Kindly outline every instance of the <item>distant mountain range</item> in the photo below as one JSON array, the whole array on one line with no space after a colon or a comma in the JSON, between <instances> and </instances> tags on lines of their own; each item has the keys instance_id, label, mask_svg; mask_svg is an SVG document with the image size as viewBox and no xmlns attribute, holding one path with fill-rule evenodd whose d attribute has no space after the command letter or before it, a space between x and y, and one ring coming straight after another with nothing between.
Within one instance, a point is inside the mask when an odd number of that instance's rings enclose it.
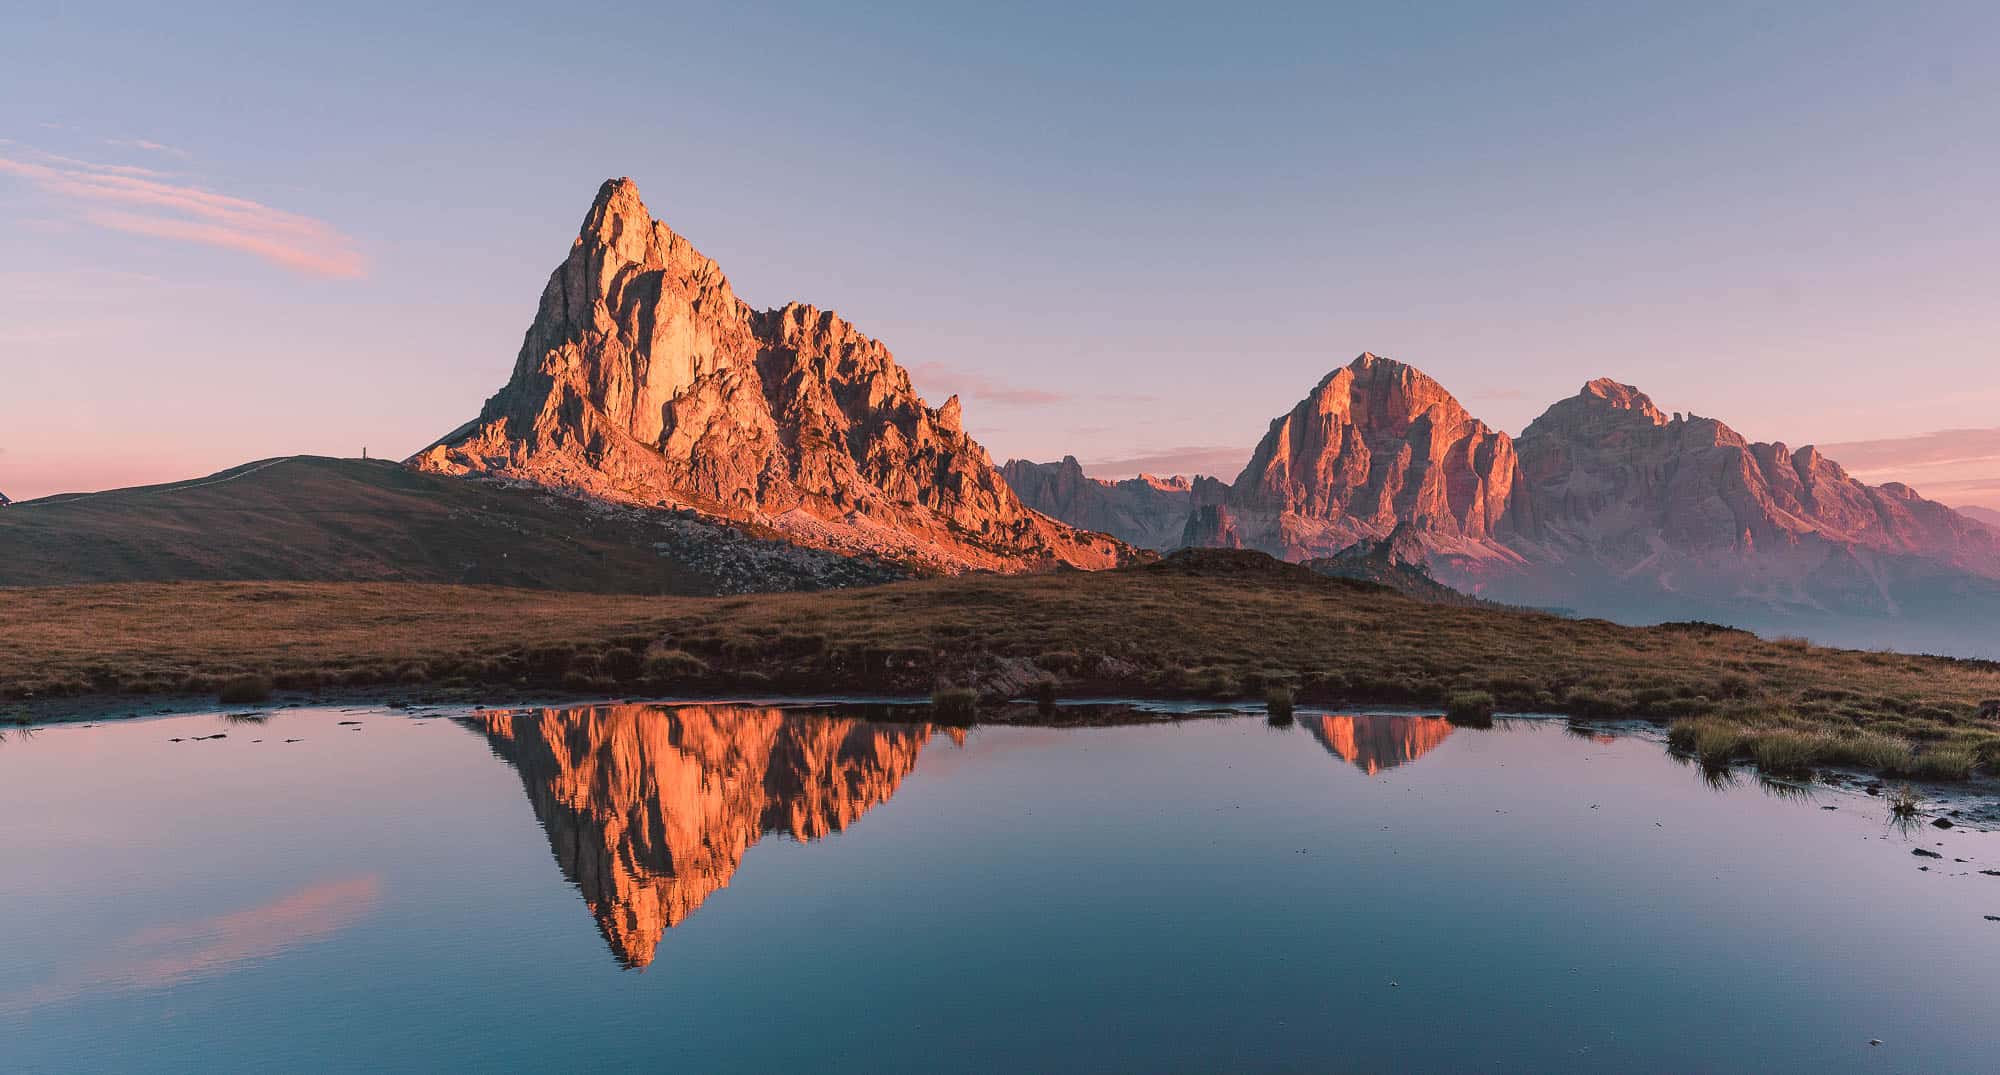
<instances>
[{"instance_id":1,"label":"distant mountain range","mask_svg":"<svg viewBox=\"0 0 2000 1075\"><path fill-rule=\"evenodd\" d=\"M1813 448L1751 442L1716 419L1663 412L1636 387L1601 378L1551 406L1517 438L1486 425L1420 369L1368 353L1330 372L1272 423L1236 477L1091 479L1074 459L998 466L964 430L958 398L931 407L887 348L833 313L797 303L760 311L738 299L720 268L648 211L631 180L604 182L542 294L506 382L473 419L398 466L302 459L245 466L202 481L16 504L0 516L0 585L176 578L400 579L694 593L857 584L920 573L1110 568L1182 546L1254 549L1328 573L1376 580L1432 602L1476 598L1634 621L1703 619L1842 642L2000 655L1992 630L2000 596L2000 512L1954 511L1899 484L1868 486Z\"/></svg>"},{"instance_id":2,"label":"distant mountain range","mask_svg":"<svg viewBox=\"0 0 2000 1075\"><path fill-rule=\"evenodd\" d=\"M1490 599L1631 620L1709 618L1767 630L1800 630L1832 639L1962 649L1967 635L2000 614L2000 532L1898 484L1866 486L1813 448L1751 442L1716 419L1662 413L1642 391L1605 378L1548 408L1517 440L1476 419L1436 381L1407 364L1365 353L1324 378L1292 409L1274 420L1243 471L1228 485L1212 479L1091 482L1074 463L1010 462L1004 470L1031 507L1154 549L1180 545L1252 548L1297 561L1335 556L1359 542L1389 538L1415 547L1440 581Z\"/></svg>"},{"instance_id":3,"label":"distant mountain range","mask_svg":"<svg viewBox=\"0 0 2000 1075\"><path fill-rule=\"evenodd\" d=\"M2000 528L2000 510L1978 506L1959 506L1956 510L1968 517L1985 524L1990 527Z\"/></svg>"}]
</instances>

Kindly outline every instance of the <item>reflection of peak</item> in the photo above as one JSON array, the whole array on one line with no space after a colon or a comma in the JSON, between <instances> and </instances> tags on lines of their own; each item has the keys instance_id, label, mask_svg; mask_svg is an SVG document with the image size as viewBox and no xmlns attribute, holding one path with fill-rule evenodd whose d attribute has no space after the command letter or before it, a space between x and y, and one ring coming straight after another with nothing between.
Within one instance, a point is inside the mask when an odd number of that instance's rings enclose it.
<instances>
[{"instance_id":1,"label":"reflection of peak","mask_svg":"<svg viewBox=\"0 0 2000 1075\"><path fill-rule=\"evenodd\" d=\"M837 832L892 795L932 732L928 725L880 723L762 708L727 706L652 707L623 705L559 710L478 712L467 722L486 734L495 751L516 767L565 876L580 889L615 957L627 967L647 966L665 929L678 925L730 880L747 850L766 833L785 833L803 842Z\"/></svg>"},{"instance_id":2,"label":"reflection of peak","mask_svg":"<svg viewBox=\"0 0 2000 1075\"><path fill-rule=\"evenodd\" d=\"M1386 715L1323 715L1300 717L1300 722L1312 736L1330 751L1370 775L1395 766L1413 761L1439 746L1452 733L1453 727L1444 717Z\"/></svg>"}]
</instances>

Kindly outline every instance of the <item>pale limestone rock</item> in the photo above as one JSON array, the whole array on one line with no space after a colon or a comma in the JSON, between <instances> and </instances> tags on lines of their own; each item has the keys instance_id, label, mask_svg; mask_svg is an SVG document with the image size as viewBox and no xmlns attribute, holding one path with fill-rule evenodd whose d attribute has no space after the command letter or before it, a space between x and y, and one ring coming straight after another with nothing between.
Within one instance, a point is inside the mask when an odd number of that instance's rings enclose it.
<instances>
[{"instance_id":1,"label":"pale limestone rock","mask_svg":"<svg viewBox=\"0 0 2000 1075\"><path fill-rule=\"evenodd\" d=\"M1002 480L984 450L964 433L956 398L935 410L918 397L889 350L834 314L797 303L759 313L737 298L717 265L649 213L630 179L604 183L564 263L551 275L508 382L475 419L410 460L422 469L517 478L620 501L686 506L737 521L772 526L807 544L909 559L947 570L1114 566L1133 551L1104 535L1081 532L1026 508Z\"/></svg>"},{"instance_id":2,"label":"pale limestone rock","mask_svg":"<svg viewBox=\"0 0 2000 1075\"><path fill-rule=\"evenodd\" d=\"M1293 560L1332 555L1360 540L1385 537L1406 522L1427 546L1442 555L1476 559L1512 559L1495 536L1513 493L1515 465L1512 440L1475 419L1435 381L1407 364L1365 353L1326 377L1287 414L1275 419L1244 470L1215 510L1195 512L1185 535L1185 544L1248 547Z\"/></svg>"}]
</instances>

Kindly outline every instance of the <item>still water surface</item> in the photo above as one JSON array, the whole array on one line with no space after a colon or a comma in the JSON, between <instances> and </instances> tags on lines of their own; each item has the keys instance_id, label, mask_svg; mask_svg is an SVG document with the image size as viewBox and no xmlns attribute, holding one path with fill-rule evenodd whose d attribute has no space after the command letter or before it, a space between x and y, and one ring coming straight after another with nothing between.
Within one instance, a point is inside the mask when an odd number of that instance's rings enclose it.
<instances>
[{"instance_id":1,"label":"still water surface","mask_svg":"<svg viewBox=\"0 0 2000 1075\"><path fill-rule=\"evenodd\" d=\"M9 732L0 766L0 1068L8 1071L686 1067L695 1070L1143 1069L1993 1071L2000 921L2000 836L1888 826L1878 799L1824 790L1807 799L1776 797L1749 781L1713 790L1647 735L1587 736L1554 721L1458 730L1437 717L1306 714L1284 729L1247 716L1120 727L934 729L859 710L615 706L430 717L383 711L284 710L258 725L210 715Z\"/></svg>"}]
</instances>

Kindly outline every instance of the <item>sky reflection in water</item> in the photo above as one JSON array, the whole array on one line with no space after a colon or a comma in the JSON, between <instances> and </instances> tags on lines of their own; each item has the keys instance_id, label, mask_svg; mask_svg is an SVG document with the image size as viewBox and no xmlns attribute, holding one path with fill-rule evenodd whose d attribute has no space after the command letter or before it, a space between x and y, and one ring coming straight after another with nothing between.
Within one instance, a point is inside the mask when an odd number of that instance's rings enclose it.
<instances>
[{"instance_id":1,"label":"sky reflection in water","mask_svg":"<svg viewBox=\"0 0 2000 1075\"><path fill-rule=\"evenodd\" d=\"M1786 1065L1981 1070L2000 954L2000 876L2000 838L1961 830L1893 830L1879 800L1834 791L1770 796L1753 779L1712 790L1653 741L1535 722L1463 730L1434 717L1301 713L1288 729L1251 718L1101 729L936 729L859 712L612 706L421 719L376 712L284 711L261 726L206 716L51 729L0 744L0 800L15 823L1 832L0 1068L120 1068L693 1065L702 1069L1004 1067L1713 1068L1784 1056Z\"/></svg>"}]
</instances>

